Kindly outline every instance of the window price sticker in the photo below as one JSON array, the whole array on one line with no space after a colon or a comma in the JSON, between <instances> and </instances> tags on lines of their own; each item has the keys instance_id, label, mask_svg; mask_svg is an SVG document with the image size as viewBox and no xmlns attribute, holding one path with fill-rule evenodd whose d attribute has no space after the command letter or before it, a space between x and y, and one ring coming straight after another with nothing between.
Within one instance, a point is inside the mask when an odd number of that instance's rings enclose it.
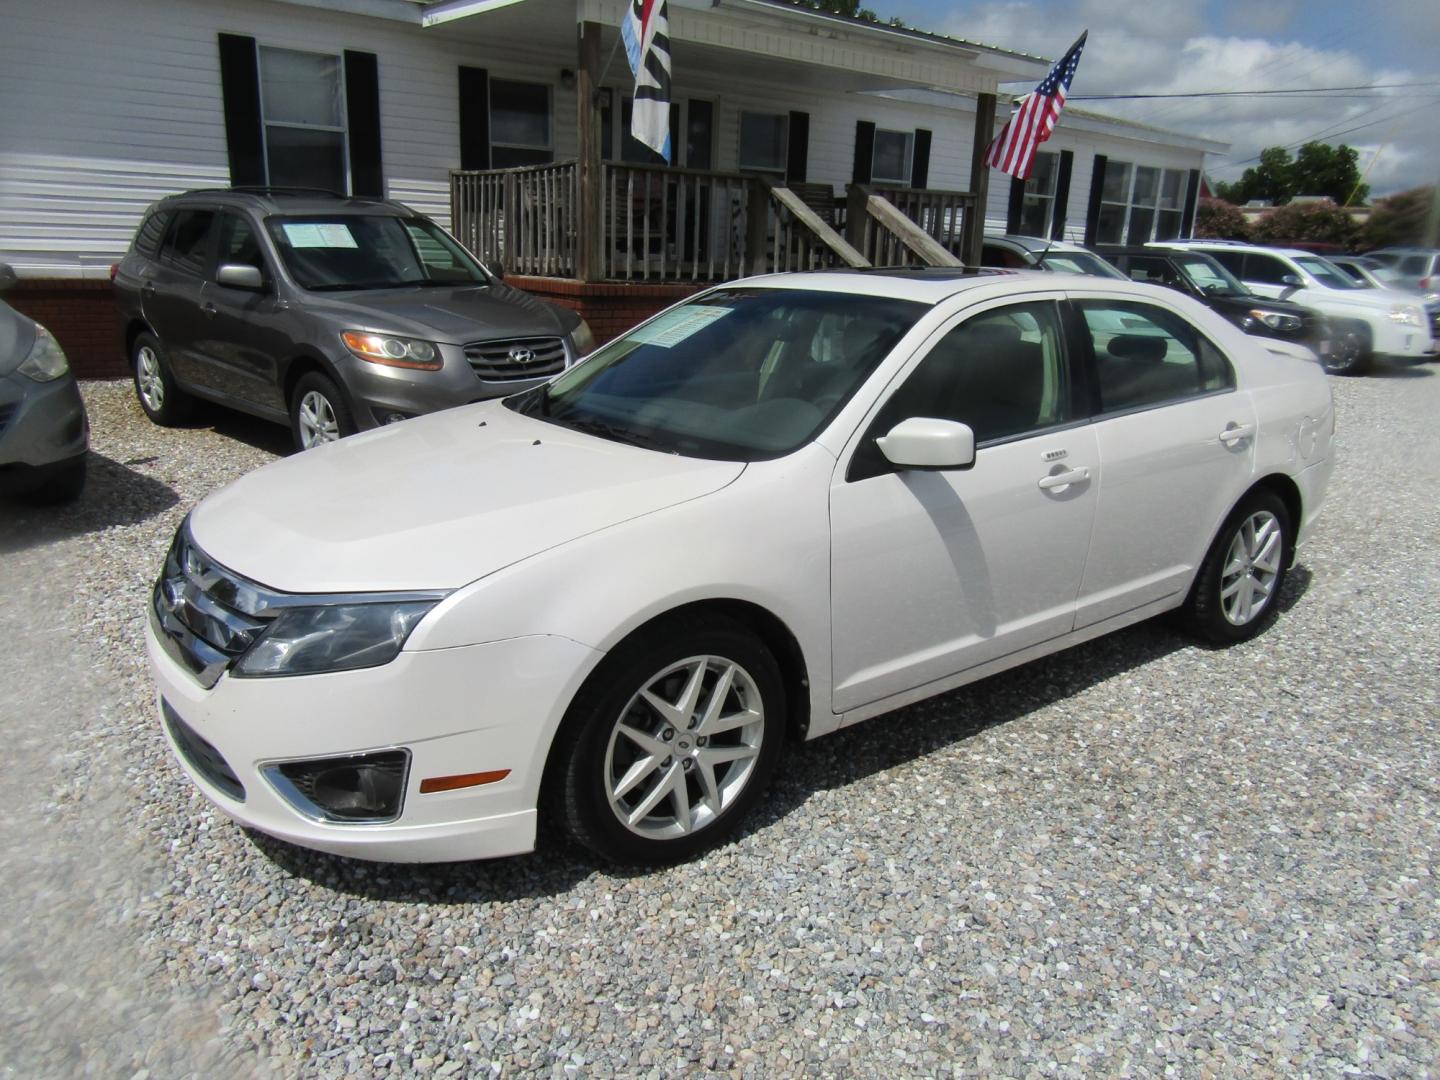
<instances>
[{"instance_id":1,"label":"window price sticker","mask_svg":"<svg viewBox=\"0 0 1440 1080\"><path fill-rule=\"evenodd\" d=\"M293 248L343 248L356 249L358 245L348 226L342 223L284 223L283 227L286 237Z\"/></svg>"},{"instance_id":2,"label":"window price sticker","mask_svg":"<svg viewBox=\"0 0 1440 1080\"><path fill-rule=\"evenodd\" d=\"M732 312L733 308L702 305L689 305L663 315L628 336L630 341L667 348L677 345Z\"/></svg>"}]
</instances>

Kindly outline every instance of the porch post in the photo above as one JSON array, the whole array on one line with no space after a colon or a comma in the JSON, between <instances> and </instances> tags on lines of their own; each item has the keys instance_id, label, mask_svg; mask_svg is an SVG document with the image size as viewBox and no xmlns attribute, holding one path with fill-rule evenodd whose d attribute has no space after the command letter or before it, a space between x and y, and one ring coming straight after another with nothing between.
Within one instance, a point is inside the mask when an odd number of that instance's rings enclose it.
<instances>
[{"instance_id":1,"label":"porch post","mask_svg":"<svg viewBox=\"0 0 1440 1080\"><path fill-rule=\"evenodd\" d=\"M604 275L601 242L602 197L599 93L601 24L587 21L579 23L579 53L576 84L577 96L579 190L576 211L577 233L577 277L583 281L594 281Z\"/></svg>"},{"instance_id":2,"label":"porch post","mask_svg":"<svg viewBox=\"0 0 1440 1080\"><path fill-rule=\"evenodd\" d=\"M985 154L993 137L997 99L995 94L984 93L977 95L977 107L972 150L970 187L975 199L974 206L963 222L963 236L961 258L965 266L974 268L981 265L983 239L988 191L989 170L984 161Z\"/></svg>"}]
</instances>

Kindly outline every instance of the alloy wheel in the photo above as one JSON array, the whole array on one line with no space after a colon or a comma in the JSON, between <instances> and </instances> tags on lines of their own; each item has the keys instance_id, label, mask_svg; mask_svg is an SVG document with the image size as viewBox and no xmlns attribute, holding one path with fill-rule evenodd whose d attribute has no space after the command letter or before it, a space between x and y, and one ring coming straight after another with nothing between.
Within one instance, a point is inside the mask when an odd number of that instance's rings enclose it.
<instances>
[{"instance_id":1,"label":"alloy wheel","mask_svg":"<svg viewBox=\"0 0 1440 1080\"><path fill-rule=\"evenodd\" d=\"M298 410L298 418L302 447L308 449L318 445L337 441L340 437L340 427L332 404L324 394L312 389L302 396Z\"/></svg>"},{"instance_id":2,"label":"alloy wheel","mask_svg":"<svg viewBox=\"0 0 1440 1080\"><path fill-rule=\"evenodd\" d=\"M149 410L158 413L163 409L165 401L165 388L158 355L150 345L144 345L136 353L136 385L142 400Z\"/></svg>"},{"instance_id":3,"label":"alloy wheel","mask_svg":"<svg viewBox=\"0 0 1440 1080\"><path fill-rule=\"evenodd\" d=\"M714 823L736 801L754 773L765 734L764 704L754 678L741 665L720 656L697 656L679 661L650 676L621 712L610 735L603 762L605 793L611 810L626 829L648 839L674 839L690 835Z\"/></svg>"},{"instance_id":4,"label":"alloy wheel","mask_svg":"<svg viewBox=\"0 0 1440 1080\"><path fill-rule=\"evenodd\" d=\"M1272 601L1276 582L1281 570L1281 559L1283 555L1283 531L1279 520L1270 511L1258 511L1245 519L1232 539L1221 574L1220 589L1221 607L1227 621L1236 626L1246 626L1261 616Z\"/></svg>"}]
</instances>

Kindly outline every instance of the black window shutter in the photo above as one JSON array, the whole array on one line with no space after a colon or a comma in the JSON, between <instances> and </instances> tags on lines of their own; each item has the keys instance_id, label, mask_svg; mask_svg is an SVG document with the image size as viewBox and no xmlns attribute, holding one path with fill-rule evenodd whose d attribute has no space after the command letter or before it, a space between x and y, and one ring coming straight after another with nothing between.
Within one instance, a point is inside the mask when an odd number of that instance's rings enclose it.
<instances>
[{"instance_id":1,"label":"black window shutter","mask_svg":"<svg viewBox=\"0 0 1440 1080\"><path fill-rule=\"evenodd\" d=\"M1074 156L1073 151L1065 150L1061 152L1057 178L1050 236L1053 239L1063 241Z\"/></svg>"},{"instance_id":2,"label":"black window shutter","mask_svg":"<svg viewBox=\"0 0 1440 1080\"><path fill-rule=\"evenodd\" d=\"M805 183L808 164L809 113L801 111L790 111L789 116L789 126L787 144L787 161L785 178L787 183Z\"/></svg>"},{"instance_id":3,"label":"black window shutter","mask_svg":"<svg viewBox=\"0 0 1440 1080\"><path fill-rule=\"evenodd\" d=\"M345 50L344 54L345 86L351 182L351 195L384 198L384 189L377 56L373 53Z\"/></svg>"},{"instance_id":4,"label":"black window shutter","mask_svg":"<svg viewBox=\"0 0 1440 1080\"><path fill-rule=\"evenodd\" d=\"M463 170L484 170L490 168L488 72L484 69L461 66L459 72L460 163Z\"/></svg>"},{"instance_id":5,"label":"black window shutter","mask_svg":"<svg viewBox=\"0 0 1440 1080\"><path fill-rule=\"evenodd\" d=\"M1199 169L1189 170L1186 198L1182 221L1181 237L1189 238L1193 235L1194 224L1198 205L1198 196L1200 180L1200 173Z\"/></svg>"},{"instance_id":6,"label":"black window shutter","mask_svg":"<svg viewBox=\"0 0 1440 1080\"><path fill-rule=\"evenodd\" d=\"M1025 182L1018 178L1012 176L1010 184L1007 212L1006 233L1015 234L1019 232L1022 213Z\"/></svg>"},{"instance_id":7,"label":"black window shutter","mask_svg":"<svg viewBox=\"0 0 1440 1080\"><path fill-rule=\"evenodd\" d=\"M856 123L854 160L852 182L859 184L867 184L871 182L876 124L861 120Z\"/></svg>"},{"instance_id":8,"label":"black window shutter","mask_svg":"<svg viewBox=\"0 0 1440 1080\"><path fill-rule=\"evenodd\" d=\"M232 186L263 185L266 181L262 131L258 63L255 39L245 36L221 33L218 37L223 111Z\"/></svg>"},{"instance_id":9,"label":"black window shutter","mask_svg":"<svg viewBox=\"0 0 1440 1080\"><path fill-rule=\"evenodd\" d=\"M914 135L914 143L911 174L911 187L915 189L922 189L928 187L928 169L932 135L931 131L917 128Z\"/></svg>"},{"instance_id":10,"label":"black window shutter","mask_svg":"<svg viewBox=\"0 0 1440 1080\"><path fill-rule=\"evenodd\" d=\"M1094 159L1085 226L1084 240L1085 246L1093 246L1096 242L1099 215L1107 162L1107 156L1097 154Z\"/></svg>"}]
</instances>

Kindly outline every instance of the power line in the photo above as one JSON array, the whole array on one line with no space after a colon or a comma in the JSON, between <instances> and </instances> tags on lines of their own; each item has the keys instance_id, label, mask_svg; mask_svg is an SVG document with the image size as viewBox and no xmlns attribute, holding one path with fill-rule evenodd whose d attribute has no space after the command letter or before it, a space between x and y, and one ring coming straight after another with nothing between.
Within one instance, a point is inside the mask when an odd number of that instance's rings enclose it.
<instances>
[{"instance_id":1,"label":"power line","mask_svg":"<svg viewBox=\"0 0 1440 1080\"><path fill-rule=\"evenodd\" d=\"M1328 94L1346 91L1376 91L1386 89L1419 88L1440 86L1440 82L1418 82L1313 88L1224 91L1170 92L1156 93L1077 95L1068 96L1067 101L1131 100L1181 98L1204 98L1282 96L1297 96L1319 94Z\"/></svg>"},{"instance_id":2,"label":"power line","mask_svg":"<svg viewBox=\"0 0 1440 1080\"><path fill-rule=\"evenodd\" d=\"M1307 143L1323 139L1334 139L1364 129L1391 122L1411 113L1434 108L1434 104L1428 101L1375 120L1338 131L1330 131L1338 125L1332 124L1318 132L1289 144L1283 145L1283 149L1294 149ZM1215 172L1239 167L1261 160L1261 156L1258 155L1235 162L1230 162L1212 167L1209 171ZM1341 125L1347 121L1340 121Z\"/></svg>"}]
</instances>

